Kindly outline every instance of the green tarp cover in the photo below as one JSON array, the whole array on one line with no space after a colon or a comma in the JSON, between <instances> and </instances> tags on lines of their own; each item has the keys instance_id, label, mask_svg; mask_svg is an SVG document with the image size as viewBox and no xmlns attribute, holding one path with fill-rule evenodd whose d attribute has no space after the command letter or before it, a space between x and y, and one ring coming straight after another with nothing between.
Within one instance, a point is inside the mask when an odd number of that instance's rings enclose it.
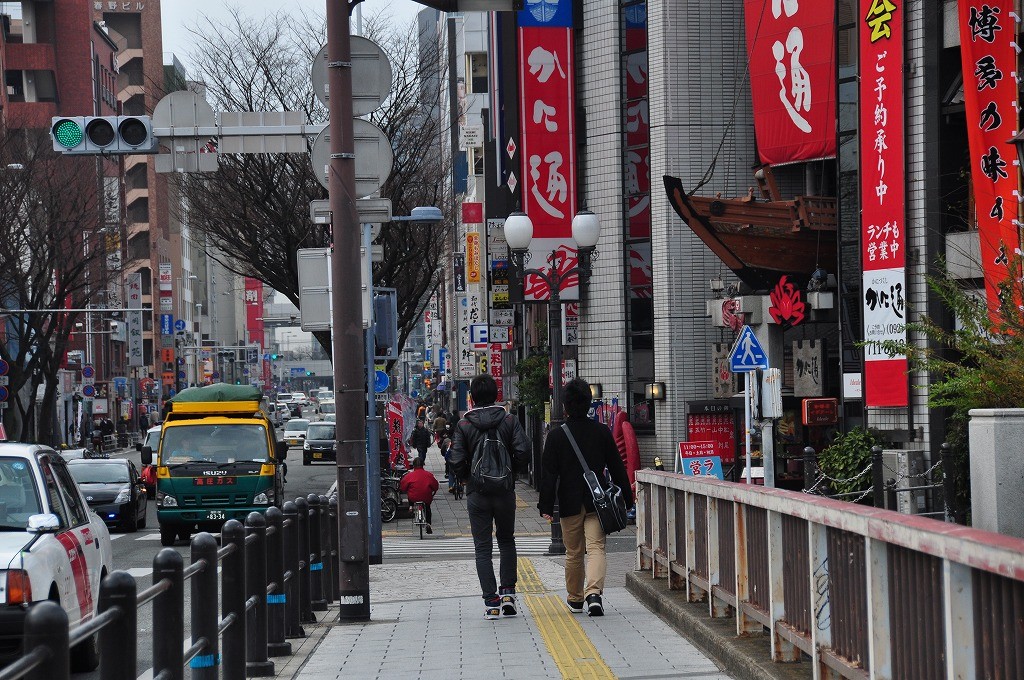
<instances>
[{"instance_id":1,"label":"green tarp cover","mask_svg":"<svg viewBox=\"0 0 1024 680\"><path fill-rule=\"evenodd\" d=\"M216 384L207 386L186 388L170 399L171 402L222 402L245 401L260 401L264 395L260 389L251 385Z\"/></svg>"}]
</instances>

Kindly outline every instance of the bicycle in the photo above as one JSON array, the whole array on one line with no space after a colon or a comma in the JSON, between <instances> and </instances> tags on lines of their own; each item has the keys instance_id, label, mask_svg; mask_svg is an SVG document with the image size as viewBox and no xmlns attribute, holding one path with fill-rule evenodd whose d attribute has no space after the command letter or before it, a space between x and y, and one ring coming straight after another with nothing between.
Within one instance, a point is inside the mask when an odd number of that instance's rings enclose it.
<instances>
[{"instance_id":1,"label":"bicycle","mask_svg":"<svg viewBox=\"0 0 1024 680\"><path fill-rule=\"evenodd\" d=\"M424 535L424 529L427 525L425 514L425 505L423 501L418 501L413 504L412 522L414 526L418 526L420 539L422 540Z\"/></svg>"},{"instance_id":2,"label":"bicycle","mask_svg":"<svg viewBox=\"0 0 1024 680\"><path fill-rule=\"evenodd\" d=\"M465 488L463 483L457 480L454 487L454 497L456 500L460 500L464 497L465 493Z\"/></svg>"}]
</instances>

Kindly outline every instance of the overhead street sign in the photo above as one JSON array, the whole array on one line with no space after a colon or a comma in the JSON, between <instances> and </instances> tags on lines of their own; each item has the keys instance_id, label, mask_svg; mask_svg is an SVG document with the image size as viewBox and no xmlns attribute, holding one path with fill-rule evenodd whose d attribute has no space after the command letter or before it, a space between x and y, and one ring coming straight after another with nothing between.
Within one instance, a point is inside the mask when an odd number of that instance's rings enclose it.
<instances>
[{"instance_id":1,"label":"overhead street sign","mask_svg":"<svg viewBox=\"0 0 1024 680\"><path fill-rule=\"evenodd\" d=\"M353 119L354 147L356 182L355 189L357 198L364 198L378 191L390 175L394 161L394 155L390 141L382 130L368 121L361 119ZM316 177L324 188L328 188L328 173L331 157L330 128L326 128L315 138L311 151L311 161Z\"/></svg>"},{"instance_id":2,"label":"overhead street sign","mask_svg":"<svg viewBox=\"0 0 1024 680\"><path fill-rule=\"evenodd\" d=\"M737 339L730 356L730 370L735 373L750 372L760 369L765 370L769 368L767 355L758 341L751 328L744 325Z\"/></svg>"},{"instance_id":3,"label":"overhead street sign","mask_svg":"<svg viewBox=\"0 0 1024 680\"><path fill-rule=\"evenodd\" d=\"M350 37L350 43L353 116L365 115L377 110L390 93L392 85L392 68L387 56L377 44L363 37L354 35ZM314 59L311 71L311 79L315 95L326 106L329 100L327 47L323 46Z\"/></svg>"}]
</instances>

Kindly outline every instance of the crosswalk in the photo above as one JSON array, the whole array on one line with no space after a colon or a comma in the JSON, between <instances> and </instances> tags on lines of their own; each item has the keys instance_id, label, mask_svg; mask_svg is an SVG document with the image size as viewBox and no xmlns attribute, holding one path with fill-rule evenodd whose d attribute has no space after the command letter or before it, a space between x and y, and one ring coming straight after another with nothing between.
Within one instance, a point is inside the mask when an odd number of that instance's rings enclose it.
<instances>
[{"instance_id":1,"label":"crosswalk","mask_svg":"<svg viewBox=\"0 0 1024 680\"><path fill-rule=\"evenodd\" d=\"M383 557L408 558L438 556L453 558L472 558L474 554L473 542L471 537L444 538L428 536L423 539L413 538L385 537L383 544ZM550 537L526 536L516 538L517 555L543 555L551 544ZM492 549L495 556L498 552L496 542Z\"/></svg>"}]
</instances>

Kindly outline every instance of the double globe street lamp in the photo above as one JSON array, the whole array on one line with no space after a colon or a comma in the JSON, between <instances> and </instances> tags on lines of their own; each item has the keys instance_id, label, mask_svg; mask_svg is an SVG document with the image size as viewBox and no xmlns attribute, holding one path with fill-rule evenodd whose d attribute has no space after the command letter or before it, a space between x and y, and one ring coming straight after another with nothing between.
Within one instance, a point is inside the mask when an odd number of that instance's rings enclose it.
<instances>
[{"instance_id":1,"label":"double globe street lamp","mask_svg":"<svg viewBox=\"0 0 1024 680\"><path fill-rule=\"evenodd\" d=\"M521 212L514 212L506 219L504 229L506 241L510 249L510 259L517 275L517 285L528 276L535 276L542 280L549 290L548 309L548 331L552 365L551 428L557 427L563 420L563 409L561 307L561 287L576 276L582 301L584 288L592 273L591 261L600 236L600 221L596 214L588 210L582 210L572 219L572 235L577 247L577 265L564 270L561 262L571 254L558 248L554 249L548 258L550 269L526 268L534 229L533 223L529 216ZM562 539L557 502L556 501L552 525L552 542L548 552L552 554L565 554L565 548Z\"/></svg>"}]
</instances>

